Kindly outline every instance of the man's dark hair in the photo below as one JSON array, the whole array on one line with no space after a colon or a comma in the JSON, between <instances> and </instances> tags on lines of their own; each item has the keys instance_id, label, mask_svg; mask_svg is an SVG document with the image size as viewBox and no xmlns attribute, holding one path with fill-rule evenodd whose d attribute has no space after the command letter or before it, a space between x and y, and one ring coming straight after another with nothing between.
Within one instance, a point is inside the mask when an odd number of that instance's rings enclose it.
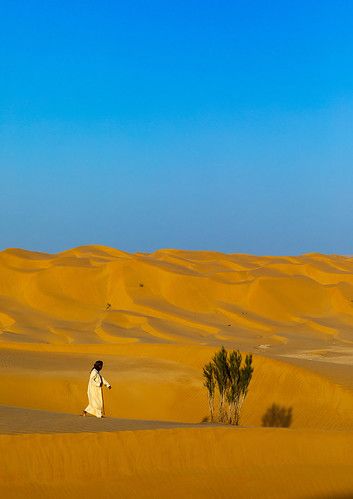
<instances>
[{"instance_id":1,"label":"man's dark hair","mask_svg":"<svg viewBox=\"0 0 353 499\"><path fill-rule=\"evenodd\" d=\"M103 365L103 361L99 360L95 362L93 369L97 369L95 370L100 371L102 369Z\"/></svg>"}]
</instances>

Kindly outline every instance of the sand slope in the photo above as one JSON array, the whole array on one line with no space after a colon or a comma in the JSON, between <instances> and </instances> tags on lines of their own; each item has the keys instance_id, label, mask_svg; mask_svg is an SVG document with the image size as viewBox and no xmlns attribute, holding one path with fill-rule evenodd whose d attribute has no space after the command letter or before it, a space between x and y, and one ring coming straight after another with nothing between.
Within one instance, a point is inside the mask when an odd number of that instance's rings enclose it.
<instances>
[{"instance_id":1,"label":"sand slope","mask_svg":"<svg viewBox=\"0 0 353 499\"><path fill-rule=\"evenodd\" d=\"M165 497L239 497L290 498L327 497L336 498L344 494L348 497L353 488L352 456L353 434L344 432L298 431L283 429L243 429L204 428L200 429L183 429L128 431L112 433L82 433L68 434L0 436L0 446L8 452L0 454L0 475L1 487L4 497L14 498L23 497L25 493L38 497L96 497L140 497L144 498Z\"/></svg>"},{"instance_id":2,"label":"sand slope","mask_svg":"<svg viewBox=\"0 0 353 499\"><path fill-rule=\"evenodd\" d=\"M0 466L0 492L9 497L76 497L89 492L87 479L92 492L103 491L105 497L233 497L235 488L239 497L335 497L339 494L353 494L349 449L353 442L353 257L315 254L292 257L270 257L170 250L160 250L153 254L130 254L102 246L78 247L55 256L14 249L0 252L0 366L1 370L0 409L0 448L6 450L6 459ZM244 407L241 429L174 426L200 422L207 414L207 401L200 374L202 367L221 344L254 353L255 372L250 392ZM85 421L76 416L86 404L86 386L89 369L97 357L105 361L105 375L114 388L104 396L109 419ZM293 423L290 429L261 428L262 416L273 402L293 409ZM103 450L103 456L93 479L94 456ZM26 459L32 460L32 466L25 468Z\"/></svg>"}]
</instances>

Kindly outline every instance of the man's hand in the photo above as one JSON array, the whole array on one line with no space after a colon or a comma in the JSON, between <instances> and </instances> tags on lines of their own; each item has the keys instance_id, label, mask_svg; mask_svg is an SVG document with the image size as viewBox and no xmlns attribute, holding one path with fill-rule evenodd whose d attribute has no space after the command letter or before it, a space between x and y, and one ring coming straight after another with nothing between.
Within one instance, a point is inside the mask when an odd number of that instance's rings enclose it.
<instances>
[{"instance_id":1,"label":"man's hand","mask_svg":"<svg viewBox=\"0 0 353 499\"><path fill-rule=\"evenodd\" d=\"M110 390L112 388L111 385L107 388Z\"/></svg>"}]
</instances>

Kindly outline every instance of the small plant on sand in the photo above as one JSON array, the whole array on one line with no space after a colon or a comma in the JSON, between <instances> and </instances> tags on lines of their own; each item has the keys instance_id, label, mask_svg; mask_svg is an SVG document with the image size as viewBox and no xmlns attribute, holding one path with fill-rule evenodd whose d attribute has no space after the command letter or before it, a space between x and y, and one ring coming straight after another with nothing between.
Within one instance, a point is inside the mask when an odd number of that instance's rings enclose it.
<instances>
[{"instance_id":1,"label":"small plant on sand","mask_svg":"<svg viewBox=\"0 0 353 499\"><path fill-rule=\"evenodd\" d=\"M242 358L239 351L232 351L229 356L229 387L227 391L227 401L229 405L229 424L235 424L237 417L237 406L239 402L241 393L241 362Z\"/></svg>"},{"instance_id":2,"label":"small plant on sand","mask_svg":"<svg viewBox=\"0 0 353 499\"><path fill-rule=\"evenodd\" d=\"M219 413L218 418L220 422L226 422L227 418L227 414L225 406L226 395L229 382L229 367L227 357L227 353L226 349L222 346L219 352L216 353L213 358L214 372L215 377L219 393Z\"/></svg>"},{"instance_id":3,"label":"small plant on sand","mask_svg":"<svg viewBox=\"0 0 353 499\"><path fill-rule=\"evenodd\" d=\"M210 415L210 421L213 422L214 420L214 409L215 387L215 383L214 366L211 361L210 363L206 364L203 369L204 385L206 388L208 392L208 399Z\"/></svg>"},{"instance_id":4,"label":"small plant on sand","mask_svg":"<svg viewBox=\"0 0 353 499\"><path fill-rule=\"evenodd\" d=\"M245 360L244 366L240 368L240 372L239 387L240 395L237 400L235 406L235 419L231 424L239 425L241 409L244 401L248 392L248 388L252 377L253 372L252 361L252 355L247 353ZM238 352L240 356L240 360L242 355Z\"/></svg>"},{"instance_id":5,"label":"small plant on sand","mask_svg":"<svg viewBox=\"0 0 353 499\"><path fill-rule=\"evenodd\" d=\"M242 354L238 351L233 350L229 354L223 346L214 356L212 362L205 365L203 369L204 385L208 391L208 397L210 412L210 420L215 421L214 408L215 388L218 387L219 405L218 416L217 420L223 423L227 422L234 425L239 425L242 406L248 392L248 388L252 377L253 370L251 354L247 354L245 358L244 364L242 364ZM226 401L228 404L228 409L226 406Z\"/></svg>"}]
</instances>

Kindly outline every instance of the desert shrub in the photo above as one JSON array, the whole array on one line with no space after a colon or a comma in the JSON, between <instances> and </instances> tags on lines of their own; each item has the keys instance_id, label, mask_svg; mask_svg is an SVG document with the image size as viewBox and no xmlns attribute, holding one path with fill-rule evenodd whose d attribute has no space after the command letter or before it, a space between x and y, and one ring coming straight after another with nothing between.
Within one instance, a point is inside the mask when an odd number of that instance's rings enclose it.
<instances>
[{"instance_id":1,"label":"desert shrub","mask_svg":"<svg viewBox=\"0 0 353 499\"><path fill-rule=\"evenodd\" d=\"M212 361L204 366L203 370L204 384L208 392L208 399L210 415L210 421L213 422L214 420L214 408L215 388L216 384L215 379L214 366Z\"/></svg>"},{"instance_id":2,"label":"desert shrub","mask_svg":"<svg viewBox=\"0 0 353 499\"><path fill-rule=\"evenodd\" d=\"M229 356L229 384L227 392L227 399L229 406L229 423L232 424L239 425L241 409L244 401L248 392L248 387L250 383L253 371L252 362L252 356L249 354L246 355L244 366L241 366L242 362L242 354L238 351L232 351Z\"/></svg>"},{"instance_id":3,"label":"desert shrub","mask_svg":"<svg viewBox=\"0 0 353 499\"><path fill-rule=\"evenodd\" d=\"M208 396L210 415L210 420L214 422L215 418L214 409L215 389L218 389L219 402L218 415L217 420L223 423L227 422L234 425L239 425L242 406L247 394L253 371L251 354L246 355L244 363L242 365L242 354L238 351L233 350L229 354L223 346L220 350L215 354L211 362L205 365L203 369L204 385L208 392Z\"/></svg>"},{"instance_id":4,"label":"desert shrub","mask_svg":"<svg viewBox=\"0 0 353 499\"><path fill-rule=\"evenodd\" d=\"M227 356L227 352L223 346L222 347L219 352L216 353L213 358L214 374L219 393L219 411L218 418L220 422L225 422L227 418L226 410L225 405L226 396L229 383L229 368Z\"/></svg>"}]
</instances>

